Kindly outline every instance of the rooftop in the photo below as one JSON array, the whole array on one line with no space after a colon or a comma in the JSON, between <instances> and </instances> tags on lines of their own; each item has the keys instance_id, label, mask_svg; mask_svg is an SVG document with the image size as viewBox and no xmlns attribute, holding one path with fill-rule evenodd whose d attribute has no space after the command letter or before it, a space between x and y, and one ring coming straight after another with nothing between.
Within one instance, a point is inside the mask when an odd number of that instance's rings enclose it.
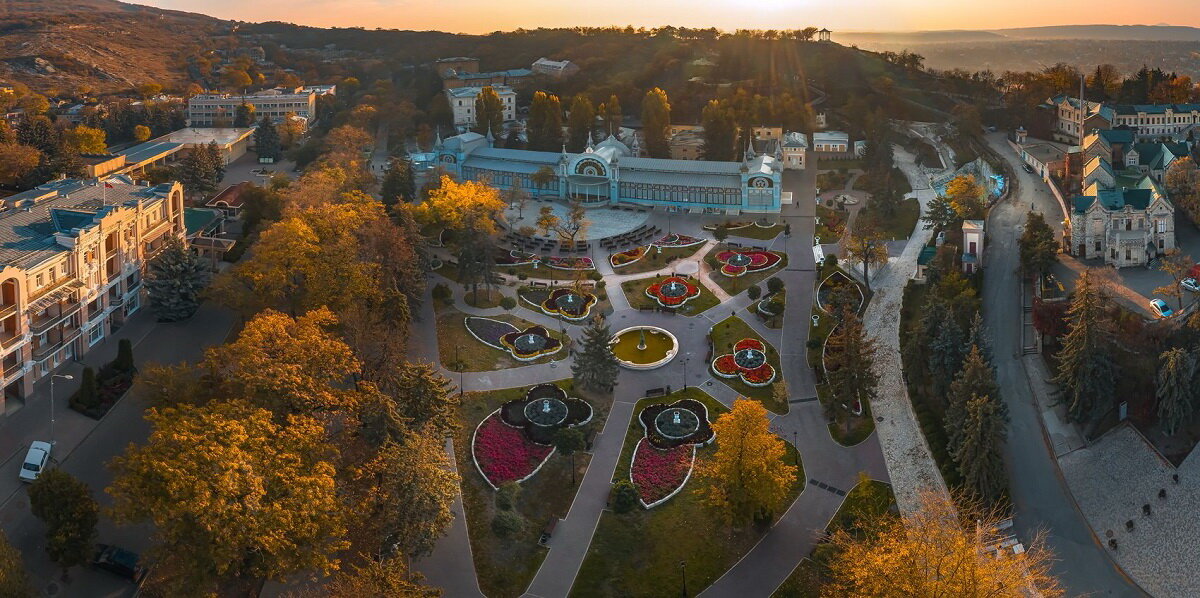
<instances>
[{"instance_id":1,"label":"rooftop","mask_svg":"<svg viewBox=\"0 0 1200 598\"><path fill-rule=\"evenodd\" d=\"M452 98L475 98L484 87L460 87L445 90ZM492 85L491 88L499 95L516 94L510 87L503 85Z\"/></svg>"},{"instance_id":2,"label":"rooftop","mask_svg":"<svg viewBox=\"0 0 1200 598\"><path fill-rule=\"evenodd\" d=\"M219 128L215 127L205 128L190 127L178 130L153 140L157 142L167 142L185 145L205 145L214 141L220 146L228 146L241 141L253 134L255 128Z\"/></svg>"}]
</instances>

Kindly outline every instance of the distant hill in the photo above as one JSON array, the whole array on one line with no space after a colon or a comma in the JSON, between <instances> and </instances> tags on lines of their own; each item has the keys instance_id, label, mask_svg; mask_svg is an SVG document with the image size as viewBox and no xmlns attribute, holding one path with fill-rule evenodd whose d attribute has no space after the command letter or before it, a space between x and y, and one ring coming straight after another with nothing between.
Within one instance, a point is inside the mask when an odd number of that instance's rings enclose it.
<instances>
[{"instance_id":1,"label":"distant hill","mask_svg":"<svg viewBox=\"0 0 1200 598\"><path fill-rule=\"evenodd\" d=\"M176 59L181 49L202 46L213 34L229 29L229 23L202 15L123 3L115 0L0 0L0 80L23 82L37 89L55 88L69 90L81 84L91 85L97 92L113 91L151 80L169 85L187 82L183 65Z\"/></svg>"},{"instance_id":2,"label":"distant hill","mask_svg":"<svg viewBox=\"0 0 1200 598\"><path fill-rule=\"evenodd\" d=\"M1000 29L993 32L1005 37L1032 40L1070 39L1093 40L1131 40L1154 41L1200 41L1200 28L1184 26L1156 25L1071 25L1067 26L1054 26Z\"/></svg>"}]
</instances>

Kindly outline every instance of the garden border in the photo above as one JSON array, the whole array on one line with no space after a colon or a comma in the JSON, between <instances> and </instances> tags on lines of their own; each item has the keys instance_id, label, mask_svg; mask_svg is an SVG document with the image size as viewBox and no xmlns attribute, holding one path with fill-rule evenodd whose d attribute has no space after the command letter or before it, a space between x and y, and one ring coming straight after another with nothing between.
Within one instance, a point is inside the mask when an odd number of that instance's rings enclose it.
<instances>
[{"instance_id":1,"label":"garden border","mask_svg":"<svg viewBox=\"0 0 1200 598\"><path fill-rule=\"evenodd\" d=\"M499 416L500 412L500 408L496 409L478 422L471 436L471 444L469 448L472 460L477 470L485 481L494 491L498 491L498 487L494 485L483 471L475 455L475 448L477 433L482 424L493 416ZM515 482L521 484L536 475L555 453L552 446L552 449L542 461L531 473ZM503 425L521 431L523 437L524 431L519 428L511 426L504 422L502 417L498 417L498 421ZM550 446L536 443L526 438L527 441L538 446Z\"/></svg>"},{"instance_id":2,"label":"garden border","mask_svg":"<svg viewBox=\"0 0 1200 598\"><path fill-rule=\"evenodd\" d=\"M690 478L695 468L696 444L691 444L691 459L689 465L688 471L681 483L670 493L666 496L658 500L648 504L643 501L639 492L638 501L644 508L648 510L660 505L680 493L686 485ZM637 486L632 476L638 450L643 442L648 442L648 437L643 436L634 447L633 455L631 457L629 472L629 479L631 484L633 484L636 490ZM651 450L658 450L650 445Z\"/></svg>"}]
</instances>

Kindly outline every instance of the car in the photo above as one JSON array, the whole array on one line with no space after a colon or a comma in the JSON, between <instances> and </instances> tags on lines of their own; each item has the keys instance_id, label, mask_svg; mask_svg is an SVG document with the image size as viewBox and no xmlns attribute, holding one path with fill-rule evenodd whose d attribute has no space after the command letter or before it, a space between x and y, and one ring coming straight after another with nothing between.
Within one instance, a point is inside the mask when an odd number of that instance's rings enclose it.
<instances>
[{"instance_id":1,"label":"car","mask_svg":"<svg viewBox=\"0 0 1200 598\"><path fill-rule=\"evenodd\" d=\"M1197 281L1196 278L1189 277L1182 280L1180 285L1185 289L1192 292L1200 292L1200 282Z\"/></svg>"},{"instance_id":2,"label":"car","mask_svg":"<svg viewBox=\"0 0 1200 598\"><path fill-rule=\"evenodd\" d=\"M120 547L101 543L96 545L96 549L91 562L92 566L108 571L137 583L141 583L149 571L139 564L140 558L138 554Z\"/></svg>"},{"instance_id":3,"label":"car","mask_svg":"<svg viewBox=\"0 0 1200 598\"><path fill-rule=\"evenodd\" d=\"M1173 316L1173 311L1164 300L1156 298L1150 301L1150 308L1156 315L1162 318L1169 318Z\"/></svg>"},{"instance_id":4,"label":"car","mask_svg":"<svg viewBox=\"0 0 1200 598\"><path fill-rule=\"evenodd\" d=\"M28 450L19 473L19 479L23 482L30 483L34 482L49 463L52 450L52 444L42 441L34 441Z\"/></svg>"},{"instance_id":5,"label":"car","mask_svg":"<svg viewBox=\"0 0 1200 598\"><path fill-rule=\"evenodd\" d=\"M1031 174L1035 172L1033 167L1030 164L1026 163L1022 165L1022 167L1026 172Z\"/></svg>"}]
</instances>

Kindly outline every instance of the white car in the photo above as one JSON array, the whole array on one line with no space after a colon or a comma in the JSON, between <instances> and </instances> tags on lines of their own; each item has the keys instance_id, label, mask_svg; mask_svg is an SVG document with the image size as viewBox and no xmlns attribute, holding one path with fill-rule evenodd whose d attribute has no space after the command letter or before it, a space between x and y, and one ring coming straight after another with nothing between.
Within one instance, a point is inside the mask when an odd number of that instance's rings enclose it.
<instances>
[{"instance_id":1,"label":"white car","mask_svg":"<svg viewBox=\"0 0 1200 598\"><path fill-rule=\"evenodd\" d=\"M1164 300L1155 298L1151 300L1149 305L1152 311L1157 316L1161 318L1169 318L1174 315L1173 311Z\"/></svg>"},{"instance_id":2,"label":"white car","mask_svg":"<svg viewBox=\"0 0 1200 598\"><path fill-rule=\"evenodd\" d=\"M42 441L33 441L26 455L19 474L20 481L30 483L36 480L49 463L52 447L50 443Z\"/></svg>"},{"instance_id":3,"label":"white car","mask_svg":"<svg viewBox=\"0 0 1200 598\"><path fill-rule=\"evenodd\" d=\"M1192 292L1200 292L1200 285L1195 278L1188 277L1181 281L1181 286L1185 289Z\"/></svg>"}]
</instances>

